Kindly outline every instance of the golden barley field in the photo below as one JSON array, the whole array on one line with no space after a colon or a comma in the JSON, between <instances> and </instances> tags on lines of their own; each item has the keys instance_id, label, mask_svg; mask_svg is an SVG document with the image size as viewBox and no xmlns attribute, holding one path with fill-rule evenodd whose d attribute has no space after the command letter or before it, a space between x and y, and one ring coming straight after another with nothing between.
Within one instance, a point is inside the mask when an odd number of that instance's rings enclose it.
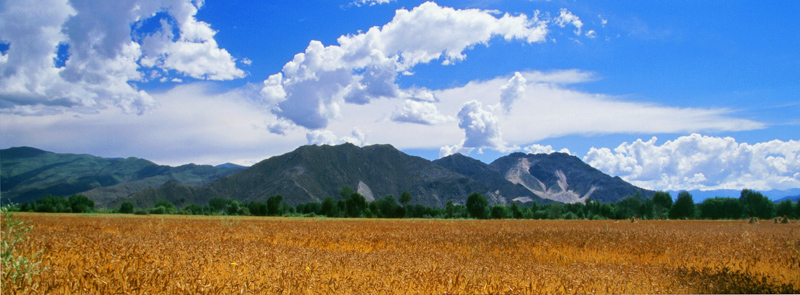
<instances>
[{"instance_id":1,"label":"golden barley field","mask_svg":"<svg viewBox=\"0 0 800 295\"><path fill-rule=\"evenodd\" d=\"M30 222L34 227L19 250L41 262L39 272L26 279L13 280L3 276L2 294L412 294L496 294L651 293L800 293L800 224L748 224L743 221L619 221L457 220L402 220L161 216L16 214L18 218Z\"/></svg>"}]
</instances>

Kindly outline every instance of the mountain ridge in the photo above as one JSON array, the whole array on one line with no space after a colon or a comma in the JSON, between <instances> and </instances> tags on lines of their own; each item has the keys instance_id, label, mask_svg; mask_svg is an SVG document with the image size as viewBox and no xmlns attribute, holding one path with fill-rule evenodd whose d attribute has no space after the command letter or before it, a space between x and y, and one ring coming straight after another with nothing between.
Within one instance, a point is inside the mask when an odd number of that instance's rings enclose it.
<instances>
[{"instance_id":1,"label":"mountain ridge","mask_svg":"<svg viewBox=\"0 0 800 295\"><path fill-rule=\"evenodd\" d=\"M415 196L411 203L434 207L443 207L447 201L464 204L462 198L473 192L479 192L486 195L492 203L504 204L508 201L492 193L489 188L474 180L446 169L422 158L408 155L389 145L375 145L360 147L348 143L337 146L315 145L301 146L291 152L266 159L234 175L222 177L207 185L188 189L193 199L202 200L213 198L234 198L240 201L264 201L271 195L282 195L285 202L294 205L307 202L320 202L327 197L339 198L338 191L345 186L351 187L369 199L379 198L388 195L398 196L404 191L408 191ZM172 201L178 196L168 194L168 190L177 190L175 186L140 192L130 198L139 204L146 204L158 198L165 198Z\"/></svg>"},{"instance_id":2,"label":"mountain ridge","mask_svg":"<svg viewBox=\"0 0 800 295\"><path fill-rule=\"evenodd\" d=\"M338 198L339 189L348 186L363 195L369 201L389 195L397 196L408 190L414 197L410 203L442 208L446 203L465 204L467 196L474 192L482 193L493 204L525 203L582 202L589 198L606 202L613 202L638 192L645 196L652 196L651 191L636 187L617 177L608 176L571 155L557 153L536 155L515 153L499 158L488 164L461 154L456 154L432 161L405 153L387 144L360 147L347 143L335 146L305 145L285 154L267 158L247 168L227 163L218 166L187 164L175 167L157 165L147 160L135 158L102 158L89 155L58 154L27 147L0 150L4 199L10 194L14 202L24 202L47 194L62 195L81 193L95 200L99 208L114 208L124 201L134 201L138 207L149 207L159 199L168 199L180 207L190 204L206 204L210 198L236 199L242 202L266 200L271 195L282 195L290 205L308 202L320 202L326 197ZM38 184L38 190L27 187Z\"/></svg>"},{"instance_id":3,"label":"mountain ridge","mask_svg":"<svg viewBox=\"0 0 800 295\"><path fill-rule=\"evenodd\" d=\"M128 195L145 187L162 184L170 179L188 184L203 184L224 175L240 171L240 168L217 168L207 165L188 164L176 167L158 165L148 160L133 157L123 158L105 158L85 154L55 153L30 147L14 147L0 151L0 185L3 202L23 203L43 197L48 194L59 196L83 194L95 200L99 208L111 200Z\"/></svg>"}]
</instances>

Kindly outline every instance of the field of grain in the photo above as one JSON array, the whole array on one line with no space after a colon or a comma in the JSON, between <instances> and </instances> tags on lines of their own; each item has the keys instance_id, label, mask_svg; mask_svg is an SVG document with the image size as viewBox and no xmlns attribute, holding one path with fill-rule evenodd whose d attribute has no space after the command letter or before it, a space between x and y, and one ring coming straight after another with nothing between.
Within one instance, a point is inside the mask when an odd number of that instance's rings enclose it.
<instances>
[{"instance_id":1,"label":"field of grain","mask_svg":"<svg viewBox=\"0 0 800 295\"><path fill-rule=\"evenodd\" d=\"M444 220L299 219L291 218L144 216L83 216L48 214L16 214L18 218L30 222L34 227L20 251L40 262L40 271L25 279L2 278L2 293L77 294L173 293L190 294L258 294L269 293L302 294L342 293L347 294L523 294L546 293L800 293L800 224L748 224L744 221L628 221Z\"/></svg>"}]
</instances>

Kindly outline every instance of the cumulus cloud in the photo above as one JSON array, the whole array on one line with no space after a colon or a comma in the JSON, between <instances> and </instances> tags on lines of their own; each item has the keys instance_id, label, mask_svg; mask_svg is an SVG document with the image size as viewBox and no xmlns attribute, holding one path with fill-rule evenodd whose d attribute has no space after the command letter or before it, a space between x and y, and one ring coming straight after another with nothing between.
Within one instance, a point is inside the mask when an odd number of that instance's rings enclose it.
<instances>
[{"instance_id":1,"label":"cumulus cloud","mask_svg":"<svg viewBox=\"0 0 800 295\"><path fill-rule=\"evenodd\" d=\"M351 133L351 136L337 137L333 131L327 130L312 130L307 133L307 143L310 145L337 145L345 143L351 143L358 146L363 146L367 144L366 136L360 129L354 128Z\"/></svg>"},{"instance_id":2,"label":"cumulus cloud","mask_svg":"<svg viewBox=\"0 0 800 295\"><path fill-rule=\"evenodd\" d=\"M391 120L397 122L422 124L427 125L435 125L444 122L453 120L453 118L440 114L435 105L430 102L420 102L412 100L405 100L402 107L395 110L392 115Z\"/></svg>"},{"instance_id":3,"label":"cumulus cloud","mask_svg":"<svg viewBox=\"0 0 800 295\"><path fill-rule=\"evenodd\" d=\"M501 86L500 102L506 114L510 112L512 104L517 100L523 96L526 88L526 84L527 80L525 78L520 72L516 72L512 78L502 87Z\"/></svg>"},{"instance_id":4,"label":"cumulus cloud","mask_svg":"<svg viewBox=\"0 0 800 295\"><path fill-rule=\"evenodd\" d=\"M459 120L459 127L465 131L465 140L463 144L464 148L490 148L501 151L507 150L506 145L503 141L497 118L493 115L491 111L483 109L482 104L478 101L473 100L466 103L459 112L457 116Z\"/></svg>"},{"instance_id":5,"label":"cumulus cloud","mask_svg":"<svg viewBox=\"0 0 800 295\"><path fill-rule=\"evenodd\" d=\"M546 145L534 144L527 147L523 148L524 151L529 154L551 154L556 152L551 145ZM568 148L564 148L558 151L558 152L567 154L574 155L574 154L570 152Z\"/></svg>"},{"instance_id":6,"label":"cumulus cloud","mask_svg":"<svg viewBox=\"0 0 800 295\"><path fill-rule=\"evenodd\" d=\"M267 125L267 130L271 133L281 135L286 135L286 131L294 128L296 126L290 122L284 119L279 119Z\"/></svg>"},{"instance_id":7,"label":"cumulus cloud","mask_svg":"<svg viewBox=\"0 0 800 295\"><path fill-rule=\"evenodd\" d=\"M518 149L518 147L509 147L503 140L497 117L492 112L491 107L487 110L483 108L482 103L476 100L472 100L465 103L457 115L459 122L458 127L465 131L465 139L459 144L440 148L440 155L448 155L457 152L467 154L476 149L481 153L484 148L492 149L503 152L506 152Z\"/></svg>"},{"instance_id":8,"label":"cumulus cloud","mask_svg":"<svg viewBox=\"0 0 800 295\"><path fill-rule=\"evenodd\" d=\"M152 74L151 69L157 70L154 77L159 77L158 71L174 71L183 75L200 79L227 80L244 76L244 72L236 68L234 60L226 50L220 49L213 38L214 32L207 23L196 20L195 16L203 1L176 0L166 1L147 0L116 2L43 0L39 1L5 1L0 8L0 40L10 45L0 65L0 112L19 114L50 114L70 111L94 113L109 106L115 106L127 113L144 114L159 105L148 93L136 89L132 82L147 80ZM142 23L157 18L161 26L159 30L139 36L134 32ZM67 48L67 55L56 56L61 48ZM57 65L53 61L57 59L62 62Z\"/></svg>"},{"instance_id":9,"label":"cumulus cloud","mask_svg":"<svg viewBox=\"0 0 800 295\"><path fill-rule=\"evenodd\" d=\"M563 28L564 27L569 24L576 28L575 35L581 35L581 29L583 24L579 17L573 14L565 8L561 8L560 11L559 16L554 19L555 24Z\"/></svg>"},{"instance_id":10,"label":"cumulus cloud","mask_svg":"<svg viewBox=\"0 0 800 295\"><path fill-rule=\"evenodd\" d=\"M656 136L647 141L638 140L631 143L623 143L613 150L606 148L592 148L584 158L587 163L600 170L612 175L617 175L639 186L660 190L690 190L737 189L750 188L759 190L800 188L800 141L791 140L786 142L778 140L753 144L741 143L730 137L715 137L692 134L658 145Z\"/></svg>"},{"instance_id":11,"label":"cumulus cloud","mask_svg":"<svg viewBox=\"0 0 800 295\"><path fill-rule=\"evenodd\" d=\"M384 26L370 28L366 33L338 37L338 45L324 46L320 41L311 41L304 53L299 53L283 67L281 76L272 76L269 81L265 81L264 91L265 99L272 102L271 109L279 116L308 129L322 129L328 126L329 121L340 117L339 109L343 103L366 104L378 98L408 98L425 101L436 99L423 89L401 89L395 82L399 73L407 74L417 64L440 60L446 65L465 59L464 51L477 44L487 45L491 38L499 36L507 40L521 40L528 43L543 42L547 33L547 24L536 16L531 18L523 14L515 16L507 14L497 18L491 12L474 9L459 10L440 6L432 2L427 2L409 11L404 9L397 10L394 18Z\"/></svg>"}]
</instances>

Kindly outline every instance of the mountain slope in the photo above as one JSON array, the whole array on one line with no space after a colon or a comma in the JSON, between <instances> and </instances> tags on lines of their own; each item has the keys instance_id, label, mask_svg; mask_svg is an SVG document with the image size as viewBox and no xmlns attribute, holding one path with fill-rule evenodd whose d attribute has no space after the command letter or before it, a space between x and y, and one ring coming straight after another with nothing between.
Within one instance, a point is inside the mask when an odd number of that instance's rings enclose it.
<instances>
[{"instance_id":1,"label":"mountain slope","mask_svg":"<svg viewBox=\"0 0 800 295\"><path fill-rule=\"evenodd\" d=\"M514 153L497 159L488 166L512 183L521 185L538 197L564 203L582 202L588 199L598 200L604 202L614 202L627 196L633 195L640 191L643 196L651 197L655 192L634 186L617 177L611 177L585 163L578 158L564 153L538 154Z\"/></svg>"},{"instance_id":2,"label":"mountain slope","mask_svg":"<svg viewBox=\"0 0 800 295\"><path fill-rule=\"evenodd\" d=\"M447 201L463 204L467 196L473 192L480 192L489 198L491 203L505 204L507 200L491 192L488 187L474 180L418 157L410 156L389 145L376 145L360 148L350 143L337 146L303 146L287 154L270 158L231 176L222 177L207 185L195 188L185 187L181 188L169 183L157 189L143 191L130 197L140 206L153 202L159 198L165 198L174 202L181 197L173 192L183 191L184 199L202 203L213 197L232 198L245 202L252 201L264 201L271 195L282 195L287 203L294 205L314 201L321 201L328 196L339 198L338 191L346 185L356 190L370 200L388 195L398 196L404 191L409 191L413 197L411 204L421 204L427 206L443 207Z\"/></svg>"},{"instance_id":3,"label":"mountain slope","mask_svg":"<svg viewBox=\"0 0 800 295\"><path fill-rule=\"evenodd\" d=\"M216 178L242 170L242 168L218 168L206 165L197 165L191 164L178 167L162 166L146 160L137 158L111 159L79 154L59 154L28 147L15 147L0 151L0 183L4 202L21 203L38 199L48 194L60 196L82 193L95 200L98 207L102 207L112 200L150 186L158 186L170 180L192 185L207 183Z\"/></svg>"},{"instance_id":4,"label":"mountain slope","mask_svg":"<svg viewBox=\"0 0 800 295\"><path fill-rule=\"evenodd\" d=\"M456 153L432 162L457 173L462 174L473 179L498 192L509 200L515 200L525 202L535 201L540 204L553 202L551 200L541 198L519 183L514 183L505 178L496 167L487 164L459 153Z\"/></svg>"}]
</instances>

